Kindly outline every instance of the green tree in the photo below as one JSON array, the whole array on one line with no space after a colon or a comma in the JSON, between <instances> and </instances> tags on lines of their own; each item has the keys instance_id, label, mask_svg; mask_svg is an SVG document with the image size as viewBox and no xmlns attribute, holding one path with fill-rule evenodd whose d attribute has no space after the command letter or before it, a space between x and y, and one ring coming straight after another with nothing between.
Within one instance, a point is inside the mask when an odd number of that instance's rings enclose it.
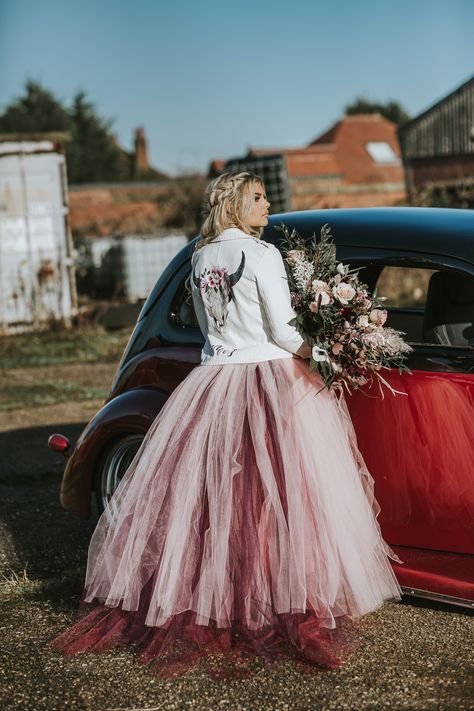
<instances>
[{"instance_id":1,"label":"green tree","mask_svg":"<svg viewBox=\"0 0 474 711\"><path fill-rule=\"evenodd\" d=\"M75 183L128 180L130 172L128 156L119 148L110 132L112 121L102 119L97 115L94 105L86 99L86 94L82 90L74 98L70 113L72 125L72 140L66 149L68 169L71 181Z\"/></svg>"},{"instance_id":2,"label":"green tree","mask_svg":"<svg viewBox=\"0 0 474 711\"><path fill-rule=\"evenodd\" d=\"M5 111L0 117L0 132L29 132L62 131L71 129L71 117L66 107L47 90L33 80L27 80L25 87L25 94L17 99L7 107Z\"/></svg>"},{"instance_id":3,"label":"green tree","mask_svg":"<svg viewBox=\"0 0 474 711\"><path fill-rule=\"evenodd\" d=\"M353 103L349 104L345 107L345 115L364 114L379 113L387 119L395 123L400 126L410 120L410 115L399 102L391 100L386 103L373 102L363 97L357 97Z\"/></svg>"},{"instance_id":4,"label":"green tree","mask_svg":"<svg viewBox=\"0 0 474 711\"><path fill-rule=\"evenodd\" d=\"M112 121L103 119L98 115L94 105L86 97L83 91L77 93L70 108L66 107L49 91L33 80L27 80L25 87L25 94L8 106L0 117L0 132L28 132L71 131L72 140L65 147L69 181L75 183L128 180L130 176L130 159L127 153L119 147L110 131Z\"/></svg>"}]
</instances>

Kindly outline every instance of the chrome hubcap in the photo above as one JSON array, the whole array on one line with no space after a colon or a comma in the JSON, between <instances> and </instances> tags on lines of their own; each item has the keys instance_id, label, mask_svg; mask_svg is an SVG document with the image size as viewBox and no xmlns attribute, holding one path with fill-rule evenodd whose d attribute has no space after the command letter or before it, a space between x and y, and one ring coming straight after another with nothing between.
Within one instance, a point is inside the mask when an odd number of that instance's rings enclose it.
<instances>
[{"instance_id":1,"label":"chrome hubcap","mask_svg":"<svg viewBox=\"0 0 474 711\"><path fill-rule=\"evenodd\" d=\"M133 434L125 437L113 445L106 458L102 472L101 481L101 497L102 509L106 508L120 483L125 473L144 439L144 435Z\"/></svg>"}]
</instances>

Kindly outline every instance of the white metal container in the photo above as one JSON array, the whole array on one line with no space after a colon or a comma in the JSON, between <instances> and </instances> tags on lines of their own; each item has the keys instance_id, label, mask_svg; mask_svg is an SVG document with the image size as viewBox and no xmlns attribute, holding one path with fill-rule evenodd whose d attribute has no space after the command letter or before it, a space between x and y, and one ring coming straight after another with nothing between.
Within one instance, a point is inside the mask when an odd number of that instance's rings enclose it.
<instances>
[{"instance_id":1,"label":"white metal container","mask_svg":"<svg viewBox=\"0 0 474 711\"><path fill-rule=\"evenodd\" d=\"M72 245L67 224L67 192L64 155L54 151L54 145L48 141L32 141L28 142L0 142L0 332L6 333L35 328L55 320L68 320L76 309L76 299Z\"/></svg>"},{"instance_id":2,"label":"white metal container","mask_svg":"<svg viewBox=\"0 0 474 711\"><path fill-rule=\"evenodd\" d=\"M110 237L102 237L91 239L87 245L87 251L93 272L93 281L96 292L111 297L121 297L131 302L146 298L164 269L181 248L189 242L185 234L172 234L170 235L129 235Z\"/></svg>"},{"instance_id":3,"label":"white metal container","mask_svg":"<svg viewBox=\"0 0 474 711\"><path fill-rule=\"evenodd\" d=\"M184 235L173 235L158 237L144 237L129 235L121 239L120 246L120 258L124 293L127 299L131 301L146 298L164 269L181 248L188 243L188 238Z\"/></svg>"}]
</instances>

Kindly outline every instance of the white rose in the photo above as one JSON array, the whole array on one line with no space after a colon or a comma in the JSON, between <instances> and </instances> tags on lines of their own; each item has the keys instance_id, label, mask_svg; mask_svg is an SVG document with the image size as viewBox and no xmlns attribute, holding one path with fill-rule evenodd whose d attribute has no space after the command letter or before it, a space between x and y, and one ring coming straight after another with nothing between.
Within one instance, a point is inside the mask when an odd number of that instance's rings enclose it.
<instances>
[{"instance_id":1,"label":"white rose","mask_svg":"<svg viewBox=\"0 0 474 711\"><path fill-rule=\"evenodd\" d=\"M349 284L345 282L340 282L337 286L333 287L333 294L342 304L346 304L354 297L356 293L354 288Z\"/></svg>"},{"instance_id":2,"label":"white rose","mask_svg":"<svg viewBox=\"0 0 474 711\"><path fill-rule=\"evenodd\" d=\"M368 327L369 323L369 317L366 315L360 315L357 319L357 324L360 328L364 328Z\"/></svg>"}]
</instances>

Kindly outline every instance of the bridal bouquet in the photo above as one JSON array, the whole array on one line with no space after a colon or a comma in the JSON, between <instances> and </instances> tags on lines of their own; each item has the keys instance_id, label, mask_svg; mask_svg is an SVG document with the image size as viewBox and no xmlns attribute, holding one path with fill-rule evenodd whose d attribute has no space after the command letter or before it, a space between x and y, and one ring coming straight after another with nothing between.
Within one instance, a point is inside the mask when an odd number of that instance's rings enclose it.
<instances>
[{"instance_id":1,"label":"bridal bouquet","mask_svg":"<svg viewBox=\"0 0 474 711\"><path fill-rule=\"evenodd\" d=\"M384 297L377 296L376 291L370 294L368 286L359 280L358 271L337 261L335 245L327 223L322 227L319 241L314 234L310 241L305 241L294 229L290 234L286 225L282 224L278 228L285 236L283 243L283 255L289 267L289 284L293 308L302 331L310 337L312 345L311 370L318 369L327 388L335 381L341 382L349 392L368 383L377 382L383 398L382 384L392 392L396 392L381 374L382 369L398 368L400 373L404 371L410 372L404 361L412 349L402 338L404 333L385 326L387 312L383 307Z\"/></svg>"}]
</instances>

